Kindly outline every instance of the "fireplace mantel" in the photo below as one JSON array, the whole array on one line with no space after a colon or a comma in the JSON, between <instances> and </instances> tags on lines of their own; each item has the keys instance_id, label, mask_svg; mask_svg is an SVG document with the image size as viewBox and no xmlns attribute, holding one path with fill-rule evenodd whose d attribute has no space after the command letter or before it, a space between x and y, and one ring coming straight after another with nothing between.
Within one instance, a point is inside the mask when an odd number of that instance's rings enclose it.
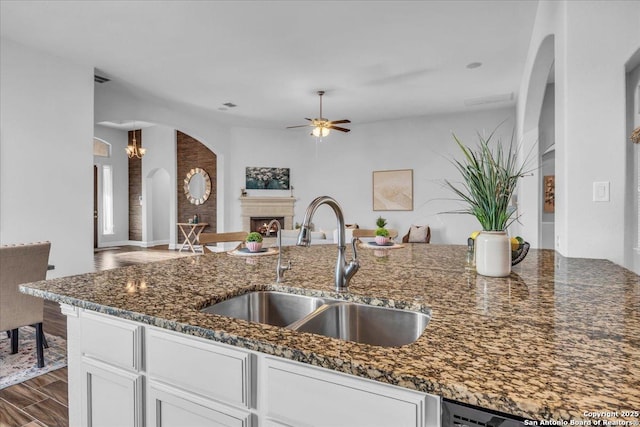
<instances>
[{"instance_id":1,"label":"fireplace mantel","mask_svg":"<svg viewBox=\"0 0 640 427\"><path fill-rule=\"evenodd\" d=\"M294 206L296 199L293 197L255 197L240 197L241 211L243 230L247 231L251 228L250 221L250 217L284 217L284 224L282 224L284 229L293 229Z\"/></svg>"}]
</instances>

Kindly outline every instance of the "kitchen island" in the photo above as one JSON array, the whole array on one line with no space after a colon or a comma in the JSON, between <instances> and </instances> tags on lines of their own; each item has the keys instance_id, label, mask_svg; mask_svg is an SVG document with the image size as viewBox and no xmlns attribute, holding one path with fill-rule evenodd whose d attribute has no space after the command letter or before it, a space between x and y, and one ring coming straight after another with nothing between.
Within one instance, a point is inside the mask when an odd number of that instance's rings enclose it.
<instances>
[{"instance_id":1,"label":"kitchen island","mask_svg":"<svg viewBox=\"0 0 640 427\"><path fill-rule=\"evenodd\" d=\"M45 281L21 286L23 292L62 303L67 310L81 309L210 340L238 348L335 371L533 420L585 420L624 419L634 422L640 419L634 412L640 410L640 276L606 260L565 258L549 250L533 250L508 278L488 278L464 270L465 246L409 244L402 248L382 251L365 249L359 251L362 266L351 282L348 294L336 296L334 289L335 246L283 247L283 259L291 259L293 268L285 273L285 282L275 283L276 256L243 258L222 253L191 257ZM377 305L416 310L431 309L432 317L423 335L412 344L388 348L356 343L200 312L203 307L250 291L266 289L347 299ZM75 362L71 353L77 333L69 331L70 373Z\"/></svg>"}]
</instances>

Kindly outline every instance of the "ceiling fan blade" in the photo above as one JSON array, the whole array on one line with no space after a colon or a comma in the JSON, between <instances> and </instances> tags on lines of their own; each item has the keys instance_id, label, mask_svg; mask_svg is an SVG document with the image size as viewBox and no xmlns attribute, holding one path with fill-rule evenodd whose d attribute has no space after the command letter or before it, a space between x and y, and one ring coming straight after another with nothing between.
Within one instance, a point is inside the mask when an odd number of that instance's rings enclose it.
<instances>
[{"instance_id":1,"label":"ceiling fan blade","mask_svg":"<svg viewBox=\"0 0 640 427\"><path fill-rule=\"evenodd\" d=\"M333 129L343 132L348 132L351 130L346 128L330 125L326 128Z\"/></svg>"},{"instance_id":2,"label":"ceiling fan blade","mask_svg":"<svg viewBox=\"0 0 640 427\"><path fill-rule=\"evenodd\" d=\"M307 127L311 126L313 125L306 124L305 125L301 125L291 126L285 127L288 129L294 128Z\"/></svg>"},{"instance_id":3,"label":"ceiling fan blade","mask_svg":"<svg viewBox=\"0 0 640 427\"><path fill-rule=\"evenodd\" d=\"M336 124L351 123L350 120L346 119L342 119L342 120L333 121L329 121L328 123L329 125Z\"/></svg>"}]
</instances>

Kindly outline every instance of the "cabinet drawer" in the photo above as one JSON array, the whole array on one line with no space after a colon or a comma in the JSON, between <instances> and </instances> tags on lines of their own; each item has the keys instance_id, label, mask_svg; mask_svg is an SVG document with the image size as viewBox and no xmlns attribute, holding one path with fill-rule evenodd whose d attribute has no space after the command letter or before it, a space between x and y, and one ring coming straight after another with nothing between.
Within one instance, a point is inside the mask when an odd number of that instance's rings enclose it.
<instances>
[{"instance_id":1,"label":"cabinet drawer","mask_svg":"<svg viewBox=\"0 0 640 427\"><path fill-rule=\"evenodd\" d=\"M333 372L326 369L304 366L267 358L266 368L265 401L267 414L270 419L289 425L302 426L339 426L343 425L356 426L404 426L419 427L439 425L439 398L419 392Z\"/></svg>"},{"instance_id":2,"label":"cabinet drawer","mask_svg":"<svg viewBox=\"0 0 640 427\"><path fill-rule=\"evenodd\" d=\"M193 393L226 403L246 408L251 407L251 356L248 352L220 346L211 341L190 337L183 337L179 335L153 329L148 331L147 340L147 371L150 378Z\"/></svg>"},{"instance_id":3,"label":"cabinet drawer","mask_svg":"<svg viewBox=\"0 0 640 427\"><path fill-rule=\"evenodd\" d=\"M121 321L108 317L84 311L81 327L81 339L80 344L82 355L112 364L125 369L137 371L142 368L142 328L132 323Z\"/></svg>"},{"instance_id":4,"label":"cabinet drawer","mask_svg":"<svg viewBox=\"0 0 640 427\"><path fill-rule=\"evenodd\" d=\"M149 385L149 401L148 405L149 411L149 425L155 427L212 427L216 426L235 427L251 427L251 413L230 407L180 391L174 390L170 387L152 382Z\"/></svg>"}]
</instances>

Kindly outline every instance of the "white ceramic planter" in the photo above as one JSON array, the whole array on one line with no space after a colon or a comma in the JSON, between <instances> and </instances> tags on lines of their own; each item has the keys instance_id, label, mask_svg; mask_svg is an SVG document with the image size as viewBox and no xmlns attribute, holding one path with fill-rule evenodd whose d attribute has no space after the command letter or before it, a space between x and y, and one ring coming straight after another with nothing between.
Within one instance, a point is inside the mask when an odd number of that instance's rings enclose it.
<instances>
[{"instance_id":1,"label":"white ceramic planter","mask_svg":"<svg viewBox=\"0 0 640 427\"><path fill-rule=\"evenodd\" d=\"M388 244L390 240L388 237L382 236L376 236L375 239L376 244L381 245L386 245Z\"/></svg>"},{"instance_id":2,"label":"white ceramic planter","mask_svg":"<svg viewBox=\"0 0 640 427\"><path fill-rule=\"evenodd\" d=\"M262 246L262 242L246 242L246 246L250 252L257 252L261 250Z\"/></svg>"},{"instance_id":3,"label":"white ceramic planter","mask_svg":"<svg viewBox=\"0 0 640 427\"><path fill-rule=\"evenodd\" d=\"M475 238L475 260L477 273L485 276L496 277L504 277L509 275L511 271L511 249L510 240L506 232L502 231L483 231Z\"/></svg>"}]
</instances>

